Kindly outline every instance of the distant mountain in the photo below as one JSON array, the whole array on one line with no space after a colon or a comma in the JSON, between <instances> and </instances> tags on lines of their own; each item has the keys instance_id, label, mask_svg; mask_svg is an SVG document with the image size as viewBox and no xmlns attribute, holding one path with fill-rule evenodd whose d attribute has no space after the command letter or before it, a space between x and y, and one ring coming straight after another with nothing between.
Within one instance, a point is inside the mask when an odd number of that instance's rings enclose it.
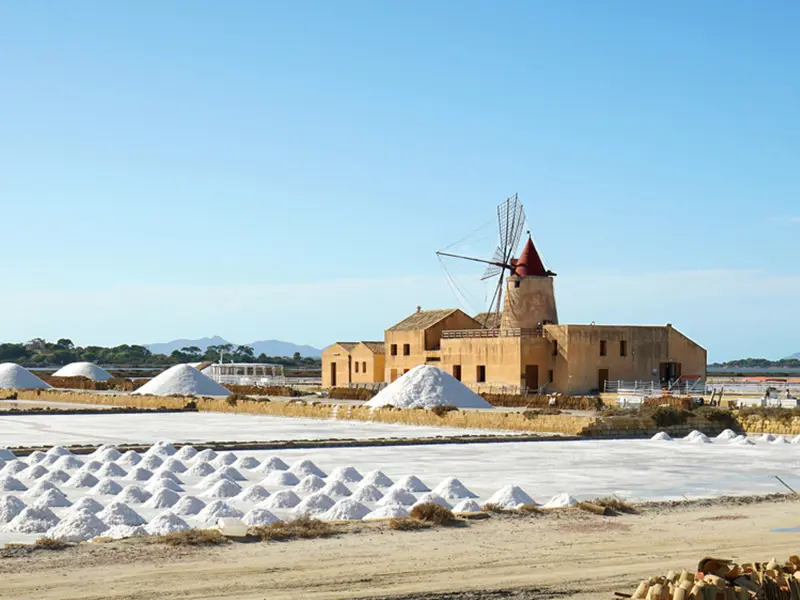
<instances>
[{"instance_id":1,"label":"distant mountain","mask_svg":"<svg viewBox=\"0 0 800 600\"><path fill-rule=\"evenodd\" d=\"M277 340L265 340L244 344L253 348L256 356L262 353L268 356L292 357L296 351L304 357L321 357L321 350L307 345L298 345ZM196 339L180 339L162 343L147 344L146 346L153 354L164 354L168 355L175 350L180 350L185 347L196 346L205 351L208 346L226 344L239 345L218 336Z\"/></svg>"},{"instance_id":2,"label":"distant mountain","mask_svg":"<svg viewBox=\"0 0 800 600\"><path fill-rule=\"evenodd\" d=\"M800 359L800 352L798 352L786 358L789 358Z\"/></svg>"}]
</instances>

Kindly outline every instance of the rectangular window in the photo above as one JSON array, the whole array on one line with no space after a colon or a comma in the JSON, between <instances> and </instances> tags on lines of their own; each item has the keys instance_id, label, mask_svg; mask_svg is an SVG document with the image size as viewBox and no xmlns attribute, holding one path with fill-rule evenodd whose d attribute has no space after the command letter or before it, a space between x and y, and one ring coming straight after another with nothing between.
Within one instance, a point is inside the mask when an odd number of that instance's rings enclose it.
<instances>
[{"instance_id":1,"label":"rectangular window","mask_svg":"<svg viewBox=\"0 0 800 600\"><path fill-rule=\"evenodd\" d=\"M515 280L514 282L514 286L515 288L519 288L520 286L520 282L519 280Z\"/></svg>"},{"instance_id":2,"label":"rectangular window","mask_svg":"<svg viewBox=\"0 0 800 600\"><path fill-rule=\"evenodd\" d=\"M397 344L391 344L390 349L390 355L392 356L396 356L397 354Z\"/></svg>"},{"instance_id":3,"label":"rectangular window","mask_svg":"<svg viewBox=\"0 0 800 600\"><path fill-rule=\"evenodd\" d=\"M486 381L486 367L483 365L479 365L477 367L476 380L479 384Z\"/></svg>"},{"instance_id":4,"label":"rectangular window","mask_svg":"<svg viewBox=\"0 0 800 600\"><path fill-rule=\"evenodd\" d=\"M409 369L404 369L403 372L403 374L405 374L409 372Z\"/></svg>"},{"instance_id":5,"label":"rectangular window","mask_svg":"<svg viewBox=\"0 0 800 600\"><path fill-rule=\"evenodd\" d=\"M366 361L362 361L362 372L365 373L367 372L367 365Z\"/></svg>"},{"instance_id":6,"label":"rectangular window","mask_svg":"<svg viewBox=\"0 0 800 600\"><path fill-rule=\"evenodd\" d=\"M605 340L601 340L600 343L600 356L606 356L607 354L607 341Z\"/></svg>"},{"instance_id":7,"label":"rectangular window","mask_svg":"<svg viewBox=\"0 0 800 600\"><path fill-rule=\"evenodd\" d=\"M355 373L358 373L359 371L359 362L355 362Z\"/></svg>"},{"instance_id":8,"label":"rectangular window","mask_svg":"<svg viewBox=\"0 0 800 600\"><path fill-rule=\"evenodd\" d=\"M453 365L453 376L456 380L461 381L462 374L461 373L461 365Z\"/></svg>"},{"instance_id":9,"label":"rectangular window","mask_svg":"<svg viewBox=\"0 0 800 600\"><path fill-rule=\"evenodd\" d=\"M409 356L410 354L410 344L404 344L403 347L403 355L405 356Z\"/></svg>"},{"instance_id":10,"label":"rectangular window","mask_svg":"<svg viewBox=\"0 0 800 600\"><path fill-rule=\"evenodd\" d=\"M552 383L554 380L554 371L552 370L548 370L548 383Z\"/></svg>"},{"instance_id":11,"label":"rectangular window","mask_svg":"<svg viewBox=\"0 0 800 600\"><path fill-rule=\"evenodd\" d=\"M627 341L625 340L621 340L620 343L620 356L622 357L626 357L627 355Z\"/></svg>"},{"instance_id":12,"label":"rectangular window","mask_svg":"<svg viewBox=\"0 0 800 600\"><path fill-rule=\"evenodd\" d=\"M558 356L558 344L557 340L554 340L553 343L553 347L552 356Z\"/></svg>"}]
</instances>

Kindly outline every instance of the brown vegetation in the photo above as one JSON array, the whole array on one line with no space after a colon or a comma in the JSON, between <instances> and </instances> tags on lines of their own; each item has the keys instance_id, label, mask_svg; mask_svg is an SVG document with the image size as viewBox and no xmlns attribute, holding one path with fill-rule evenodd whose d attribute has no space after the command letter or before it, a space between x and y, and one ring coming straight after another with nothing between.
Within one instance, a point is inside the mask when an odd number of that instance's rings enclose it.
<instances>
[{"instance_id":1,"label":"brown vegetation","mask_svg":"<svg viewBox=\"0 0 800 600\"><path fill-rule=\"evenodd\" d=\"M251 386L226 384L226 388L230 390L233 394L237 394L245 396L263 396L286 397L297 397L301 395L299 391L289 386Z\"/></svg>"},{"instance_id":2,"label":"brown vegetation","mask_svg":"<svg viewBox=\"0 0 800 600\"><path fill-rule=\"evenodd\" d=\"M410 516L412 519L436 525L448 525L454 522L455 518L451 510L432 502L415 505L410 512Z\"/></svg>"},{"instance_id":3,"label":"brown vegetation","mask_svg":"<svg viewBox=\"0 0 800 600\"><path fill-rule=\"evenodd\" d=\"M488 402L494 406L503 407L536 408L555 408L565 410L601 410L605 406L599 397L587 397L539 394L540 395L519 395L482 393L481 396Z\"/></svg>"},{"instance_id":4,"label":"brown vegetation","mask_svg":"<svg viewBox=\"0 0 800 600\"><path fill-rule=\"evenodd\" d=\"M373 398L378 393L370 389L362 388L357 389L353 388L334 387L329 392L329 399L354 400L358 400L367 401Z\"/></svg>"},{"instance_id":5,"label":"brown vegetation","mask_svg":"<svg viewBox=\"0 0 800 600\"><path fill-rule=\"evenodd\" d=\"M448 405L441 406L435 406L430 409L432 413L439 417L443 417L445 415L450 412L456 411L460 410L457 407Z\"/></svg>"},{"instance_id":6,"label":"brown vegetation","mask_svg":"<svg viewBox=\"0 0 800 600\"><path fill-rule=\"evenodd\" d=\"M229 540L219 531L212 529L200 530L202 529L192 529L184 531L173 532L162 535L155 536L150 540L156 543L162 543L173 546L198 546L221 545L229 543Z\"/></svg>"},{"instance_id":7,"label":"brown vegetation","mask_svg":"<svg viewBox=\"0 0 800 600\"><path fill-rule=\"evenodd\" d=\"M60 550L66 548L70 546L70 544L61 540L56 539L48 537L41 537L35 541L34 545L36 549L51 550Z\"/></svg>"},{"instance_id":8,"label":"brown vegetation","mask_svg":"<svg viewBox=\"0 0 800 600\"><path fill-rule=\"evenodd\" d=\"M393 530L402 531L414 531L429 528L430 524L421 521L406 517L402 518L392 518L389 522L389 528Z\"/></svg>"},{"instance_id":9,"label":"brown vegetation","mask_svg":"<svg viewBox=\"0 0 800 600\"><path fill-rule=\"evenodd\" d=\"M315 519L306 516L302 516L290 521L284 522L277 522L271 525L250 528L250 532L264 541L286 541L296 539L306 539L328 537L335 534L333 527L328 523Z\"/></svg>"},{"instance_id":10,"label":"brown vegetation","mask_svg":"<svg viewBox=\"0 0 800 600\"><path fill-rule=\"evenodd\" d=\"M611 496L609 497L596 498L591 501L593 504L607 508L616 513L634 514L637 512L633 505L619 498Z\"/></svg>"}]
</instances>

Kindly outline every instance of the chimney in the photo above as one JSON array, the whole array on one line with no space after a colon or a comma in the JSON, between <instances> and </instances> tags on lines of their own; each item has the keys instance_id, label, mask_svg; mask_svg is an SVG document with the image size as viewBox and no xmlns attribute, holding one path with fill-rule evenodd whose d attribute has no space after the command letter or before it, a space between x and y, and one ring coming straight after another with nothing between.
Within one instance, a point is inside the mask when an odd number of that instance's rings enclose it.
<instances>
[{"instance_id":1,"label":"chimney","mask_svg":"<svg viewBox=\"0 0 800 600\"><path fill-rule=\"evenodd\" d=\"M417 313L421 312L421 307L419 304L417 307Z\"/></svg>"}]
</instances>

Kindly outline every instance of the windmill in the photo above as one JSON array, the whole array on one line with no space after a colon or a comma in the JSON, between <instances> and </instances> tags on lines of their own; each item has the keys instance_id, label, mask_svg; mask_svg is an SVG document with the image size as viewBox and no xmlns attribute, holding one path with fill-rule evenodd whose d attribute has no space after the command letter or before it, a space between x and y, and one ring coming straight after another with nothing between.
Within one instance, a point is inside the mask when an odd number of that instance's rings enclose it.
<instances>
[{"instance_id":1,"label":"windmill","mask_svg":"<svg viewBox=\"0 0 800 600\"><path fill-rule=\"evenodd\" d=\"M526 221L524 210L517 194L497 206L497 221L499 232L499 239L498 244L491 258L487 260L440 251L436 253L439 258L443 256L484 263L488 266L480 280L490 280L497 277L497 281L487 314L483 324L485 328L493 312L496 316L494 322L499 322L504 279L506 270L513 273L515 268L513 255L520 241Z\"/></svg>"}]
</instances>

